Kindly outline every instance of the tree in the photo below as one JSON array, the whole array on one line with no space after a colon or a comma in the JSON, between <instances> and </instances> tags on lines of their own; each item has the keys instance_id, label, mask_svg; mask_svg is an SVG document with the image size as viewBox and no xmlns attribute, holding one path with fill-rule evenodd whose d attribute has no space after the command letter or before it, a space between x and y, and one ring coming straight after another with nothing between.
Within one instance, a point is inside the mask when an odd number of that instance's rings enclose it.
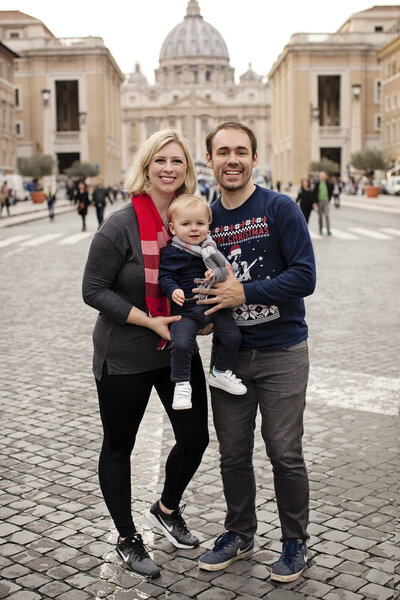
<instances>
[{"instance_id":1,"label":"tree","mask_svg":"<svg viewBox=\"0 0 400 600\"><path fill-rule=\"evenodd\" d=\"M340 173L340 168L339 164L325 157L324 157L319 161L311 161L310 166L310 173L315 173L323 171L330 175L336 175Z\"/></svg>"},{"instance_id":2,"label":"tree","mask_svg":"<svg viewBox=\"0 0 400 600\"><path fill-rule=\"evenodd\" d=\"M364 151L354 152L351 156L350 162L353 167L358 170L363 171L371 186L373 183L374 172L377 170L385 170L388 166L387 161L382 152L376 148L374 149L367 149Z\"/></svg>"},{"instance_id":3,"label":"tree","mask_svg":"<svg viewBox=\"0 0 400 600\"><path fill-rule=\"evenodd\" d=\"M93 177L99 175L99 167L95 166L90 163L86 162L75 161L70 168L64 170L65 174L69 176L74 178L85 179L88 177Z\"/></svg>"},{"instance_id":4,"label":"tree","mask_svg":"<svg viewBox=\"0 0 400 600\"><path fill-rule=\"evenodd\" d=\"M18 169L19 173L23 176L27 176L35 178L38 178L49 175L52 175L57 162L55 160L52 155L34 155L30 157L24 157L18 158Z\"/></svg>"}]
</instances>

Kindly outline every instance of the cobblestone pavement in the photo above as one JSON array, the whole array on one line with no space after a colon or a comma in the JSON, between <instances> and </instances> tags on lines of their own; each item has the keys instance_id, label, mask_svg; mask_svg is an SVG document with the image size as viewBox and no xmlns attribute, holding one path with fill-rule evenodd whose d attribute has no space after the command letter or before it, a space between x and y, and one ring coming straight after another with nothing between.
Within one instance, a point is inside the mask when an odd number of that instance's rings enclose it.
<instances>
[{"instance_id":1,"label":"cobblestone pavement","mask_svg":"<svg viewBox=\"0 0 400 600\"><path fill-rule=\"evenodd\" d=\"M395 525L398 517L397 426L399 334L399 235L393 234L380 240L359 235L349 239L318 237L315 215L310 218L319 273L317 291L307 302L312 365L305 422L305 452L311 486L310 562L302 577L292 584L273 584L268 574L280 551L280 533L271 474L260 435L256 437L254 460L256 470L258 517L257 550L250 559L234 562L226 571L210 573L197 570L196 560L222 531L225 505L219 473L217 445L210 416L211 442L200 468L185 495L185 518L201 542L200 548L188 551L179 550L149 528L143 513L160 493L165 458L172 441L171 429L154 395L142 424L132 462L133 515L156 562L162 566L162 577L150 582L128 571L113 552L116 536L101 496L96 474L101 435L94 382L91 373L91 334L96 314L81 302L79 287L91 236L79 236L80 222L76 214L57 215L54 223L41 220L0 231L1 288L0 391L2 434L0 441L1 488L0 493L0 597L15 600L83 600L91 598L114 600L185 600L322 599L326 600L397 599L399 591ZM344 207L332 213L333 226L340 231L362 228L369 231L400 230L400 216ZM210 339L199 339L204 365L208 364ZM89 214L89 234L96 230L94 213Z\"/></svg>"}]
</instances>

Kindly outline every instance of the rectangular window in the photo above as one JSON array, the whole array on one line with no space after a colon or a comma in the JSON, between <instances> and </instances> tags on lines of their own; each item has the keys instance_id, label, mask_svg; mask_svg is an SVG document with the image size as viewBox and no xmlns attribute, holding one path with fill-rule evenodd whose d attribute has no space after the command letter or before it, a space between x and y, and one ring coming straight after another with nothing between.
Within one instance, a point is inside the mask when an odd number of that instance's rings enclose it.
<instances>
[{"instance_id":1,"label":"rectangular window","mask_svg":"<svg viewBox=\"0 0 400 600\"><path fill-rule=\"evenodd\" d=\"M375 79L375 103L380 104L381 100L381 95L382 91L381 80L377 79L376 81Z\"/></svg>"},{"instance_id":2,"label":"rectangular window","mask_svg":"<svg viewBox=\"0 0 400 600\"><path fill-rule=\"evenodd\" d=\"M16 31L12 31L11 33L10 31L10 39L16 39L20 38L20 32Z\"/></svg>"},{"instance_id":3,"label":"rectangular window","mask_svg":"<svg viewBox=\"0 0 400 600\"><path fill-rule=\"evenodd\" d=\"M377 114L375 116L375 130L380 131L381 129L381 115Z\"/></svg>"},{"instance_id":4,"label":"rectangular window","mask_svg":"<svg viewBox=\"0 0 400 600\"><path fill-rule=\"evenodd\" d=\"M17 121L15 125L15 128L17 137L23 137L23 125L22 121Z\"/></svg>"},{"instance_id":5,"label":"rectangular window","mask_svg":"<svg viewBox=\"0 0 400 600\"><path fill-rule=\"evenodd\" d=\"M318 76L318 96L319 122L320 126L340 126L340 75L333 75L331 76Z\"/></svg>"},{"instance_id":6,"label":"rectangular window","mask_svg":"<svg viewBox=\"0 0 400 600\"><path fill-rule=\"evenodd\" d=\"M78 92L78 80L67 80L63 81L55 81L56 101L57 131L79 131L79 115Z\"/></svg>"},{"instance_id":7,"label":"rectangular window","mask_svg":"<svg viewBox=\"0 0 400 600\"><path fill-rule=\"evenodd\" d=\"M392 125L392 145L396 145L397 137L397 131L396 122L393 122Z\"/></svg>"}]
</instances>

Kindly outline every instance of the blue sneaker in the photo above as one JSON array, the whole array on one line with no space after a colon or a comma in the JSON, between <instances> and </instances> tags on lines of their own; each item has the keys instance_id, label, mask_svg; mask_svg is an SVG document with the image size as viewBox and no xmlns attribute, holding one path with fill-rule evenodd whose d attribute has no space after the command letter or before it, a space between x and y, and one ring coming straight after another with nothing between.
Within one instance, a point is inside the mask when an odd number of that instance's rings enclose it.
<instances>
[{"instance_id":1,"label":"blue sneaker","mask_svg":"<svg viewBox=\"0 0 400 600\"><path fill-rule=\"evenodd\" d=\"M225 568L236 560L245 558L251 554L254 550L254 538L245 539L233 532L228 531L217 538L213 549L208 551L200 557L198 564L199 568L210 571L217 571Z\"/></svg>"},{"instance_id":2,"label":"blue sneaker","mask_svg":"<svg viewBox=\"0 0 400 600\"><path fill-rule=\"evenodd\" d=\"M306 566L308 549L307 548L307 544L301 540L293 539L289 539L283 543L282 553L280 557L273 567L270 577L273 580L281 582L291 582L299 578Z\"/></svg>"}]
</instances>

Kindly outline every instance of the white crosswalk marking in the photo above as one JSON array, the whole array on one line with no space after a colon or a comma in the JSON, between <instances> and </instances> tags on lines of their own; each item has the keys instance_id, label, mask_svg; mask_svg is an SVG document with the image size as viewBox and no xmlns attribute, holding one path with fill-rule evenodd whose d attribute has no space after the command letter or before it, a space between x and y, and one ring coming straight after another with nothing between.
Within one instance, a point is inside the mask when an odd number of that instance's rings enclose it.
<instances>
[{"instance_id":1,"label":"white crosswalk marking","mask_svg":"<svg viewBox=\"0 0 400 600\"><path fill-rule=\"evenodd\" d=\"M312 240L319 239L323 238L322 237L322 236L312 231L310 231L310 236Z\"/></svg>"},{"instance_id":2,"label":"white crosswalk marking","mask_svg":"<svg viewBox=\"0 0 400 600\"><path fill-rule=\"evenodd\" d=\"M357 233L361 235L375 239L382 240L388 240L392 238L390 236L375 230L368 229L362 228L350 228L350 231Z\"/></svg>"},{"instance_id":3,"label":"white crosswalk marking","mask_svg":"<svg viewBox=\"0 0 400 600\"><path fill-rule=\"evenodd\" d=\"M14 243L20 242L27 239L31 237L31 234L27 235L19 235L13 236L3 240L0 240L0 248L5 247Z\"/></svg>"},{"instance_id":4,"label":"white crosswalk marking","mask_svg":"<svg viewBox=\"0 0 400 600\"><path fill-rule=\"evenodd\" d=\"M23 242L22 242L21 246L25 246L30 247L38 246L48 242L62 236L64 234L62 233L51 233L53 234L48 234L40 236L36 238Z\"/></svg>"},{"instance_id":5,"label":"white crosswalk marking","mask_svg":"<svg viewBox=\"0 0 400 600\"><path fill-rule=\"evenodd\" d=\"M346 231L336 229L332 229L332 235L340 239L347 240L355 240L359 239L358 237Z\"/></svg>"},{"instance_id":6,"label":"white crosswalk marking","mask_svg":"<svg viewBox=\"0 0 400 600\"><path fill-rule=\"evenodd\" d=\"M94 234L91 232L80 232L63 239L58 242L58 244L63 245L72 245L86 238L87 237L91 236Z\"/></svg>"},{"instance_id":7,"label":"white crosswalk marking","mask_svg":"<svg viewBox=\"0 0 400 600\"><path fill-rule=\"evenodd\" d=\"M400 236L400 229L388 228L380 228L381 231L387 234L391 235Z\"/></svg>"}]
</instances>

